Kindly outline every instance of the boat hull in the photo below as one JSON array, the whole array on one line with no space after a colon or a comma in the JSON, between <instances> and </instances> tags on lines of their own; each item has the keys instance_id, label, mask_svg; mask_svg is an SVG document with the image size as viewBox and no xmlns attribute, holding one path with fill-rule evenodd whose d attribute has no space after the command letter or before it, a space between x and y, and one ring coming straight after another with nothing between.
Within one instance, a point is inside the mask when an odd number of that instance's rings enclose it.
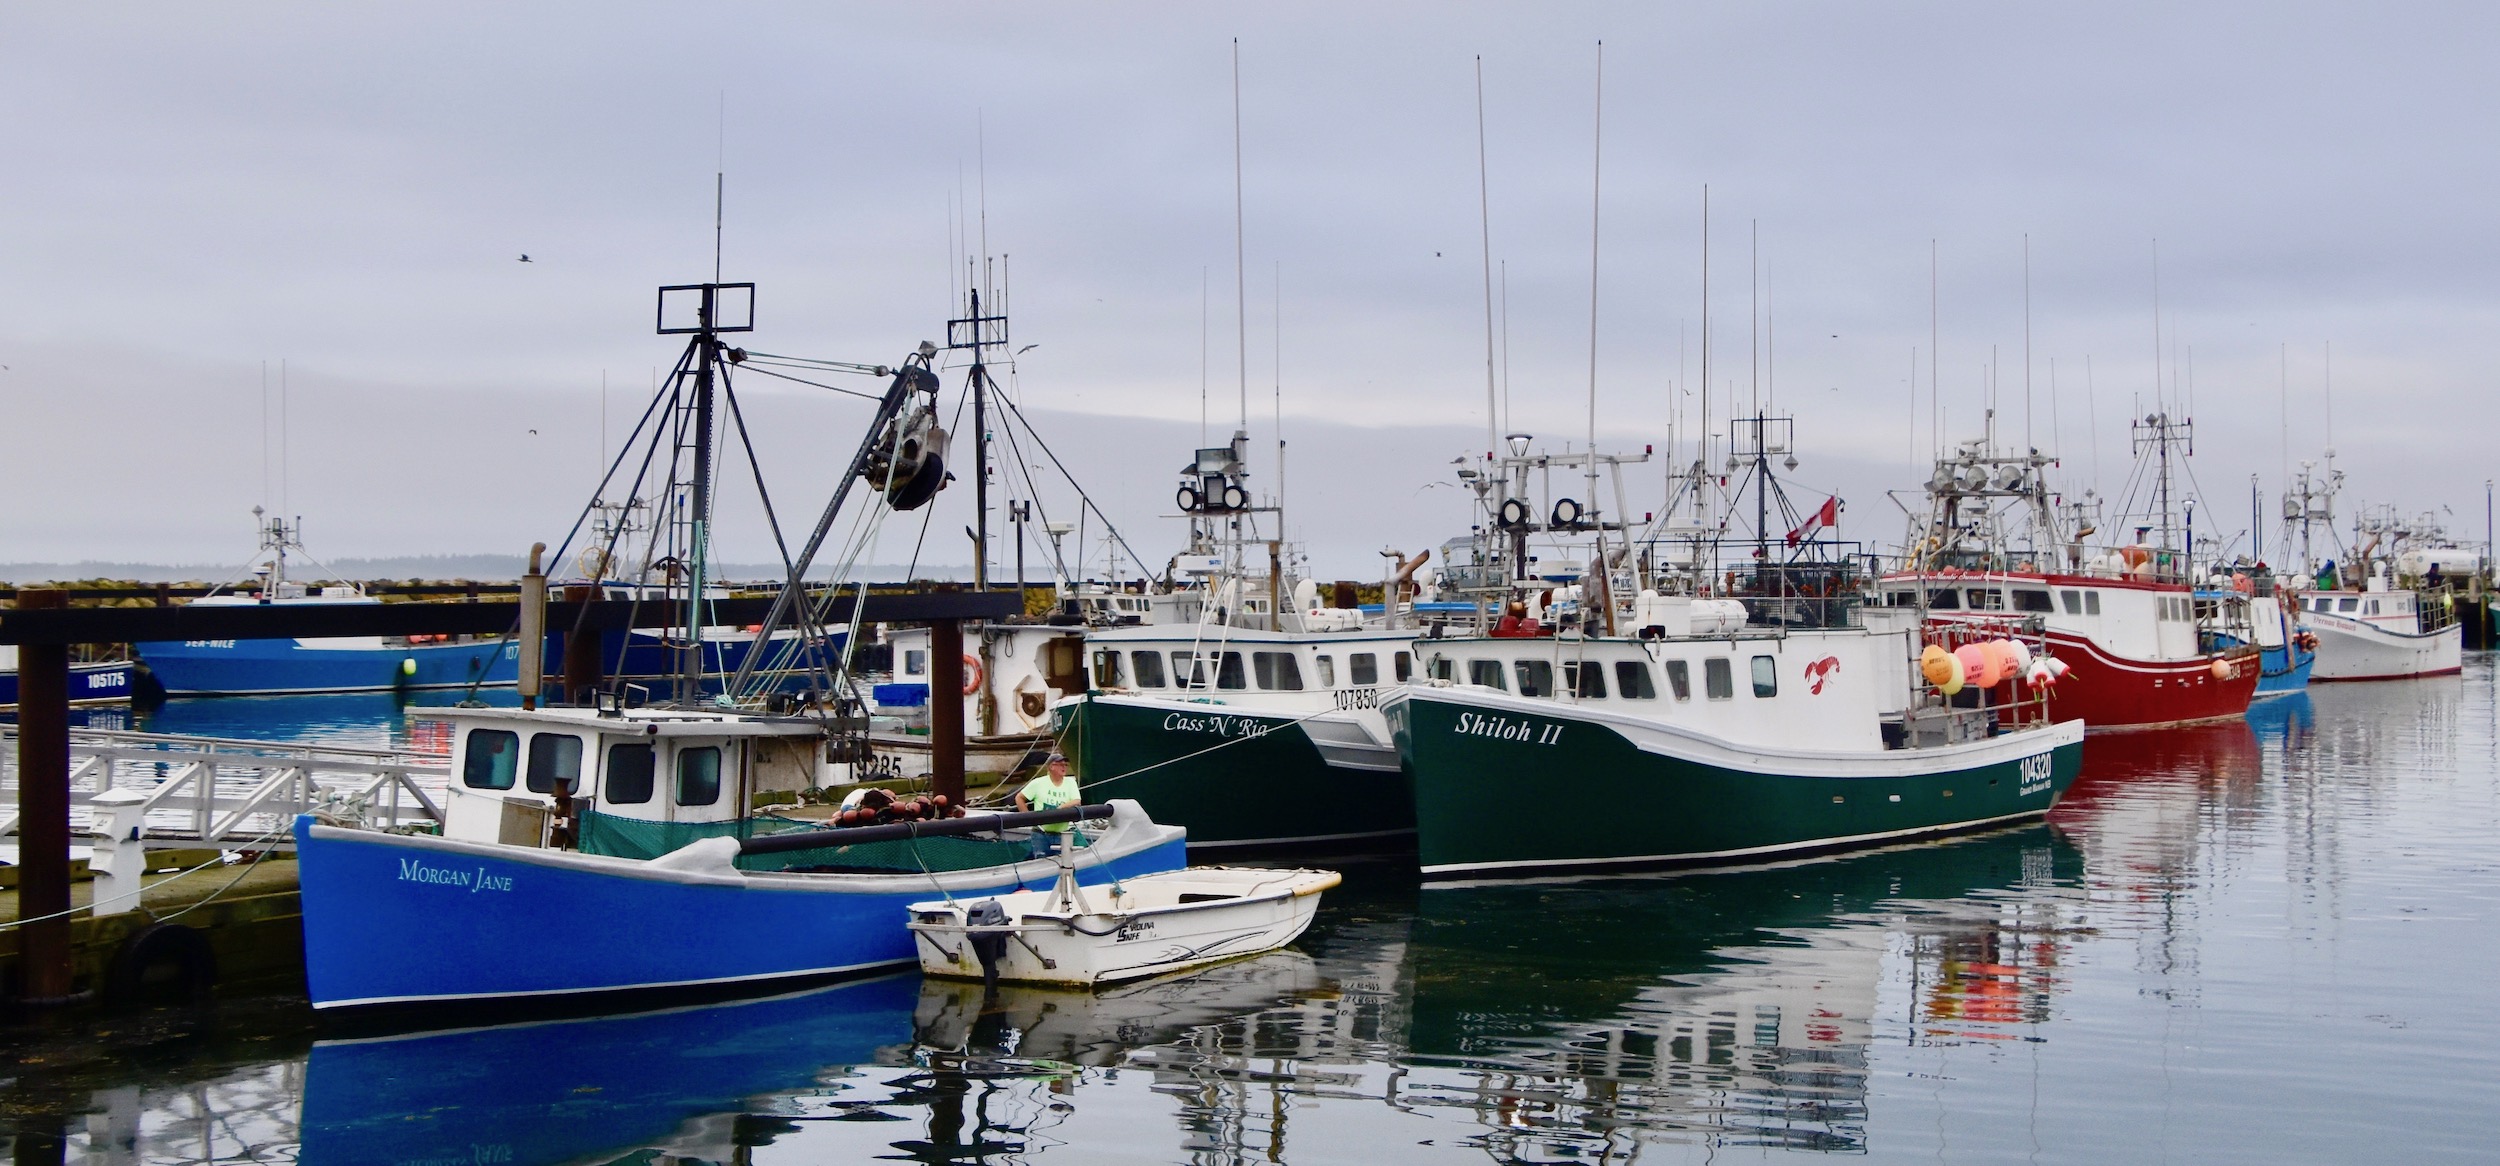
<instances>
[{"instance_id":1,"label":"boat hull","mask_svg":"<svg viewBox=\"0 0 2500 1166\"><path fill-rule=\"evenodd\" d=\"M2081 720L2090 731L2148 728L2223 720L2244 715L2259 686L2263 671L2258 651L2243 647L2225 653L2230 675L2217 678L2209 656L2159 662L2115 656L2084 637L2051 632L2047 638L2052 654L2070 670L2047 695L2048 715L2055 720Z\"/></svg>"},{"instance_id":2,"label":"boat hull","mask_svg":"<svg viewBox=\"0 0 2500 1166\"><path fill-rule=\"evenodd\" d=\"M272 639L148 642L134 648L168 696L251 695L374 692L509 686L518 682L518 645L502 640L397 647L331 646L319 640Z\"/></svg>"},{"instance_id":3,"label":"boat hull","mask_svg":"<svg viewBox=\"0 0 2500 1166\"><path fill-rule=\"evenodd\" d=\"M2453 624L2429 633L2409 633L2334 614L2313 612L2308 615L2311 630L2318 638L2317 660L2311 679L2320 682L2396 679L2454 673L2461 669L2463 633L2460 625Z\"/></svg>"},{"instance_id":4,"label":"boat hull","mask_svg":"<svg viewBox=\"0 0 2500 1166\"><path fill-rule=\"evenodd\" d=\"M1318 740L1306 729L1321 718L1262 713L1233 706L1093 693L1059 703L1063 746L1075 762L1087 800L1116 797L1138 800L1156 820L1185 826L1194 851L1323 847L1405 837L1415 829L1411 792L1393 751L1354 757L1361 765L1332 762L1329 755L1352 756L1338 732Z\"/></svg>"},{"instance_id":5,"label":"boat hull","mask_svg":"<svg viewBox=\"0 0 2500 1166\"><path fill-rule=\"evenodd\" d=\"M1319 906L1320 892L1337 881L1332 874L1326 879L1309 878L1310 889L1100 914L1025 911L1017 898L1056 899L1047 892L1003 900L1013 923L981 929L967 923L962 903L934 902L914 904L911 928L917 938L921 970L930 976L983 979L987 973L973 947L975 933L1011 934L995 961L1000 982L1089 987L1140 979L1268 952L1293 941L1307 929ZM1086 906L1109 909L1100 893ZM1173 877L1191 879L1206 877L1203 869ZM1131 882L1132 890L1154 881L1151 877Z\"/></svg>"},{"instance_id":6,"label":"boat hull","mask_svg":"<svg viewBox=\"0 0 2500 1166\"><path fill-rule=\"evenodd\" d=\"M301 817L296 826L308 994L318 1010L686 990L723 991L837 977L914 961L906 908L943 886L951 895L976 897L1053 885L1059 868L1049 859L940 875L776 875L723 870L668 869L651 862L323 826ZM1079 865L1080 882L1092 883L1180 868L1186 861L1181 832L1145 823L1104 832Z\"/></svg>"},{"instance_id":7,"label":"boat hull","mask_svg":"<svg viewBox=\"0 0 2500 1166\"><path fill-rule=\"evenodd\" d=\"M68 703L73 706L96 706L131 702L138 680L138 664L128 661L98 664L71 665L68 679ZM0 671L0 709L15 709L19 698L19 675L14 671Z\"/></svg>"},{"instance_id":8,"label":"boat hull","mask_svg":"<svg viewBox=\"0 0 2500 1166\"><path fill-rule=\"evenodd\" d=\"M1871 753L1790 753L1734 746L1662 724L1480 689L1416 687L1383 702L1401 755L1414 781L1420 867L1428 878L1512 877L1679 865L1731 865L1978 828L2045 814L2080 771L2083 726L2071 721L1962 745Z\"/></svg>"}]
</instances>

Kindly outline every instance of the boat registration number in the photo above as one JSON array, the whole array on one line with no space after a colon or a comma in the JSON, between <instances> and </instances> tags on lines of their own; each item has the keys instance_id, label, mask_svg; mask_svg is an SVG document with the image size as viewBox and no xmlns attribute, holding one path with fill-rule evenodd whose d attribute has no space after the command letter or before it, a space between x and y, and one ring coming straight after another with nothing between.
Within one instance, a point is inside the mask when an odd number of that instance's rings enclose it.
<instances>
[{"instance_id":1,"label":"boat registration number","mask_svg":"<svg viewBox=\"0 0 2500 1166\"><path fill-rule=\"evenodd\" d=\"M2019 796L2027 796L2044 791L2050 787L2053 779L2054 756L2051 752L2024 758L2020 761L2020 775Z\"/></svg>"}]
</instances>

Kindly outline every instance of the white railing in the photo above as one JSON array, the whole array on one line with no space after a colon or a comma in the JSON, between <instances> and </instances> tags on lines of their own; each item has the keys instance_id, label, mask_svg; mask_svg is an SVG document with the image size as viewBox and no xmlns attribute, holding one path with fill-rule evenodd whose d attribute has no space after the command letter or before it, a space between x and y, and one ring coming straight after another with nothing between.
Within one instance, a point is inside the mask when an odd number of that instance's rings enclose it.
<instances>
[{"instance_id":1,"label":"white railing","mask_svg":"<svg viewBox=\"0 0 2500 1166\"><path fill-rule=\"evenodd\" d=\"M153 845L250 846L275 849L292 845L289 824L297 814L311 813L385 829L441 822L441 796L448 782L448 759L438 755L328 746L73 728L70 734L72 836L84 837L100 813L93 799L111 790L126 790L142 795L146 838ZM17 729L7 725L0 734L0 836L17 833L20 820Z\"/></svg>"}]
</instances>

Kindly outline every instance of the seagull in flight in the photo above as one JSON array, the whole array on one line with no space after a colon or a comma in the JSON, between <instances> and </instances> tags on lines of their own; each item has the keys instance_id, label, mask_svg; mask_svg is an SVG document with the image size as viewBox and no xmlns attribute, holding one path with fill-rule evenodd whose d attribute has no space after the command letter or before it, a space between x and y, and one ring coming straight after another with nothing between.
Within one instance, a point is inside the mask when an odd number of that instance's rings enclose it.
<instances>
[{"instance_id":1,"label":"seagull in flight","mask_svg":"<svg viewBox=\"0 0 2500 1166\"><path fill-rule=\"evenodd\" d=\"M519 256L518 262L525 263L529 263L533 261L527 253L524 253Z\"/></svg>"}]
</instances>

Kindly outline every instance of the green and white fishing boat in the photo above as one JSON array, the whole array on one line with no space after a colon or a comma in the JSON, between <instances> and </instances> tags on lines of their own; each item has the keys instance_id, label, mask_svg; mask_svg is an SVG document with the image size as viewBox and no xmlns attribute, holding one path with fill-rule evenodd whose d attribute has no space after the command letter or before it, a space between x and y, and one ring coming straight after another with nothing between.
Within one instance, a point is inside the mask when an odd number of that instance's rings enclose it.
<instances>
[{"instance_id":1,"label":"green and white fishing boat","mask_svg":"<svg viewBox=\"0 0 2500 1166\"><path fill-rule=\"evenodd\" d=\"M1173 558L1170 575L1183 586L1159 597L1144 622L1087 630L1091 688L1055 704L1056 729L1088 795L1135 799L1159 820L1187 824L1193 852L1403 846L1414 828L1411 799L1378 702L1381 694L1415 676L1413 603L1399 601L1425 557L1396 555L1383 587L1391 602L1369 616L1343 594L1326 606L1315 582L1296 578L1280 540L1263 536L1263 518L1281 529L1281 508L1254 500L1244 483L1246 438L1238 432L1228 446L1198 450L1176 500L1192 526L1188 549ZM1263 548L1267 556L1263 577L1253 556Z\"/></svg>"},{"instance_id":2,"label":"green and white fishing boat","mask_svg":"<svg viewBox=\"0 0 2500 1166\"><path fill-rule=\"evenodd\" d=\"M1690 564L1676 570L1629 536L1608 552L1608 533L1628 530L1588 509L1557 504L1552 522L1533 524L1526 475L1505 475L1484 539L1497 558L1535 533L1586 532L1594 569L1570 592L1577 605L1559 628L1507 618L1495 634L1419 641L1424 678L1379 700L1413 790L1420 868L1429 879L1509 878L1673 865L1736 865L1972 829L2043 815L2080 772L2082 722L2049 723L2038 701L2003 706L1976 685L1949 697L1921 677L1919 612L1863 606L1859 570L1836 542L1811 536L1837 516L1837 501L1801 516L1769 477L1784 421L1750 417L1732 426L1727 451L1745 479L1717 505L1730 515L1749 483L1756 500L1741 573ZM1513 565L1514 594L1549 586ZM1704 594L1659 594L1657 584L1679 580ZM1689 482L1712 483L1706 448ZM1709 538L1714 554L1734 540Z\"/></svg>"}]
</instances>

